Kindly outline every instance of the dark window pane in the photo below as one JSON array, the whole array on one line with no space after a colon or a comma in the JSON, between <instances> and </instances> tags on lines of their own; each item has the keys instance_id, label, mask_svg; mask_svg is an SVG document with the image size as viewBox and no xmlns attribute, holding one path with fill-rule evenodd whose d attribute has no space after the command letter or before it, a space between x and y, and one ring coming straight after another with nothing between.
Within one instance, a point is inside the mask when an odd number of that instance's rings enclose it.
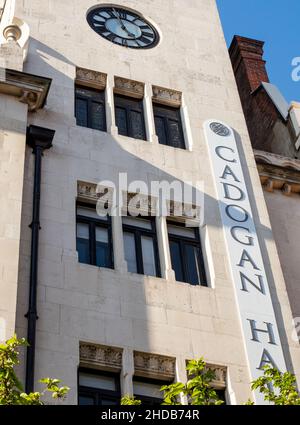
<instances>
[{"instance_id":1,"label":"dark window pane","mask_svg":"<svg viewBox=\"0 0 300 425\"><path fill-rule=\"evenodd\" d=\"M103 131L106 131L105 101L105 95L104 91L99 91L80 87L76 87L75 92L76 101L76 106L75 110L77 125L95 129Z\"/></svg>"},{"instance_id":2,"label":"dark window pane","mask_svg":"<svg viewBox=\"0 0 300 425\"><path fill-rule=\"evenodd\" d=\"M173 120L169 120L169 126L170 142L173 147L180 148L184 148L182 133L182 130L180 125L178 121Z\"/></svg>"},{"instance_id":3,"label":"dark window pane","mask_svg":"<svg viewBox=\"0 0 300 425\"><path fill-rule=\"evenodd\" d=\"M199 262L200 252L199 248L192 245L186 244L185 247L185 257L187 272L187 276L186 281L191 284L196 285L200 284L201 282L200 272L199 267Z\"/></svg>"},{"instance_id":4,"label":"dark window pane","mask_svg":"<svg viewBox=\"0 0 300 425\"><path fill-rule=\"evenodd\" d=\"M144 124L143 120L143 116L141 112L133 111L130 112L131 132L131 137L138 139L144 140L145 138Z\"/></svg>"},{"instance_id":5,"label":"dark window pane","mask_svg":"<svg viewBox=\"0 0 300 425\"><path fill-rule=\"evenodd\" d=\"M159 143L177 148L185 148L181 118L180 109L162 105L153 104L154 118L155 119L156 133L159 139Z\"/></svg>"},{"instance_id":6,"label":"dark window pane","mask_svg":"<svg viewBox=\"0 0 300 425\"><path fill-rule=\"evenodd\" d=\"M117 124L119 134L122 135L126 136L128 135L127 118L126 113L126 109L120 108L121 107L116 107L116 126Z\"/></svg>"},{"instance_id":7,"label":"dark window pane","mask_svg":"<svg viewBox=\"0 0 300 425\"><path fill-rule=\"evenodd\" d=\"M172 241L170 241L170 251L171 255L172 267L175 272L176 280L179 281L183 282L184 280L182 262L179 243Z\"/></svg>"},{"instance_id":8,"label":"dark window pane","mask_svg":"<svg viewBox=\"0 0 300 425\"><path fill-rule=\"evenodd\" d=\"M94 405L96 404L94 398L91 396L89 396L79 395L79 405Z\"/></svg>"},{"instance_id":9,"label":"dark window pane","mask_svg":"<svg viewBox=\"0 0 300 425\"><path fill-rule=\"evenodd\" d=\"M134 234L126 232L125 234L124 232L124 243L125 259L127 263L128 271L129 272L133 273L137 273L137 260L136 256L135 239Z\"/></svg>"},{"instance_id":10,"label":"dark window pane","mask_svg":"<svg viewBox=\"0 0 300 425\"><path fill-rule=\"evenodd\" d=\"M108 234L108 230L104 228L98 227L96 229L96 265L99 267L109 267L110 265L110 256Z\"/></svg>"},{"instance_id":11,"label":"dark window pane","mask_svg":"<svg viewBox=\"0 0 300 425\"><path fill-rule=\"evenodd\" d=\"M142 236L141 237L142 252L143 262L144 274L147 275L151 276L155 276L157 275L155 258L155 254L154 241L152 237Z\"/></svg>"},{"instance_id":12,"label":"dark window pane","mask_svg":"<svg viewBox=\"0 0 300 425\"><path fill-rule=\"evenodd\" d=\"M102 398L101 403L101 405L119 405L120 403L120 401L119 400L115 400L106 398Z\"/></svg>"},{"instance_id":13,"label":"dark window pane","mask_svg":"<svg viewBox=\"0 0 300 425\"><path fill-rule=\"evenodd\" d=\"M79 98L76 101L76 113L77 125L87 127L88 123L88 105L87 100L86 100Z\"/></svg>"},{"instance_id":14,"label":"dark window pane","mask_svg":"<svg viewBox=\"0 0 300 425\"><path fill-rule=\"evenodd\" d=\"M92 124L91 124L93 129L104 131L106 130L106 125L105 108L104 104L95 102L92 102L91 107L92 108L91 115Z\"/></svg>"},{"instance_id":15,"label":"dark window pane","mask_svg":"<svg viewBox=\"0 0 300 425\"><path fill-rule=\"evenodd\" d=\"M83 224L79 223L78 225L77 223L77 249L80 263L89 264L90 264L90 254L89 233L89 227L87 224Z\"/></svg>"},{"instance_id":16,"label":"dark window pane","mask_svg":"<svg viewBox=\"0 0 300 425\"><path fill-rule=\"evenodd\" d=\"M161 144L167 145L167 138L165 126L164 119L158 116L156 116L155 119L156 134L157 134L159 141L160 145Z\"/></svg>"}]
</instances>

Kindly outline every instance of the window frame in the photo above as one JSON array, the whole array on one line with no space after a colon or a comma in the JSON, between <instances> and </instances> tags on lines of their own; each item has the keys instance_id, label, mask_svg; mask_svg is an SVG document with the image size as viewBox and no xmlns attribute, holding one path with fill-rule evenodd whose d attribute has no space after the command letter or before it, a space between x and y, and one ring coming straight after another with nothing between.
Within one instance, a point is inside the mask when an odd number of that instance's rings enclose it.
<instances>
[{"instance_id":1,"label":"window frame","mask_svg":"<svg viewBox=\"0 0 300 425\"><path fill-rule=\"evenodd\" d=\"M77 231L77 224L87 224L89 227L89 239L90 263L79 263L82 264L86 264L102 268L110 269L114 269L114 258L113 241L112 222L111 217L108 213L107 220L101 220L101 218L98 219L81 215L77 213L77 208L82 207L92 209L90 204L78 201L76 204L76 249L77 247L77 238L78 240ZM96 265L96 228L99 227L106 229L108 233L109 260L109 267L101 266ZM94 208L96 212L96 204Z\"/></svg>"},{"instance_id":2,"label":"window frame","mask_svg":"<svg viewBox=\"0 0 300 425\"><path fill-rule=\"evenodd\" d=\"M181 113L181 107L175 107L168 105L161 104L157 102L153 102L153 114L155 127L155 131L158 138L159 139L157 132L156 121L156 117L162 118L164 126L166 136L166 140L167 144L163 143L159 140L159 144L166 146L172 147L176 149L180 149L187 150L186 142L184 134L184 130ZM177 122L178 122L181 139L181 146L175 146L171 143L171 138L169 121L171 120L175 121L168 114L160 112L157 108L167 111L172 111L176 113Z\"/></svg>"},{"instance_id":3,"label":"window frame","mask_svg":"<svg viewBox=\"0 0 300 425\"><path fill-rule=\"evenodd\" d=\"M75 111L76 125L85 128L87 128L99 131L107 132L106 108L106 100L105 89L101 90L97 90L97 89L79 84L75 83ZM95 128L92 123L92 102L101 103L104 108L104 129ZM85 126L78 124L77 111L77 104L78 100L83 100L87 102L87 126ZM85 90L91 92L96 94L90 98L89 97L85 97L77 92L77 89Z\"/></svg>"},{"instance_id":4,"label":"window frame","mask_svg":"<svg viewBox=\"0 0 300 425\"><path fill-rule=\"evenodd\" d=\"M180 255L182 263L183 282L193 286L199 286L208 287L208 283L202 247L200 232L198 227L191 228L195 231L195 238L191 238L183 236L171 234L168 230L169 249L171 258L171 250L170 243L173 242L179 244ZM187 270L188 266L186 259L185 250L186 245L192 246L198 248L199 252L198 265L200 273L200 284L193 284L187 281L188 274ZM185 224L169 219L167 221L167 228L172 225L180 228L186 228ZM173 263L172 266L173 269Z\"/></svg>"},{"instance_id":5,"label":"window frame","mask_svg":"<svg viewBox=\"0 0 300 425\"><path fill-rule=\"evenodd\" d=\"M147 141L146 125L145 120L145 113L144 108L143 99L136 98L124 95L114 92L114 100L115 120L115 124L118 129L118 134L125 137L129 137L138 140ZM133 132L132 125L132 121L130 118L130 112L133 111L141 114L142 118L142 126L143 138L138 138L134 137ZM116 115L117 117L116 110L117 108L124 109L126 113L126 120L127 134L121 134L118 125ZM134 106L135 103L135 108Z\"/></svg>"},{"instance_id":6,"label":"window frame","mask_svg":"<svg viewBox=\"0 0 300 425\"><path fill-rule=\"evenodd\" d=\"M153 240L153 244L155 260L156 272L156 276L151 276L161 278L161 274L160 259L158 245L155 217L149 217L139 216L135 217L127 216L127 217L135 219L139 219L148 220L151 224L151 230L140 227L135 226L122 223L123 235L123 242L124 240L124 233L130 233L134 235L136 255L137 270L136 274L147 276L144 272L143 254L142 247L142 241L141 243L142 236L151 237Z\"/></svg>"},{"instance_id":7,"label":"window frame","mask_svg":"<svg viewBox=\"0 0 300 425\"><path fill-rule=\"evenodd\" d=\"M103 397L110 399L117 402L116 406L119 405L121 400L122 395L121 392L120 373L115 373L111 372L80 367L78 368L77 381L77 387L78 391L77 398L77 403L79 406L79 400L81 396L93 397L95 402L94 406L103 406L103 404L99 404ZM80 373L86 373L97 376L104 376L111 377L115 379L116 390L115 391L103 389L99 388L99 389L92 387L81 386L79 383Z\"/></svg>"},{"instance_id":8,"label":"window frame","mask_svg":"<svg viewBox=\"0 0 300 425\"><path fill-rule=\"evenodd\" d=\"M164 399L163 394L162 392L162 397L159 399L155 397L139 395L139 394L134 393L134 397L142 402L142 405L145 404L149 406L160 405L161 405ZM172 384L175 381L164 381L154 378L149 378L138 376L133 376L132 382L134 386L134 381L147 384L147 383L152 384L156 384L161 386L168 385ZM160 401L159 405L157 402Z\"/></svg>"}]
</instances>

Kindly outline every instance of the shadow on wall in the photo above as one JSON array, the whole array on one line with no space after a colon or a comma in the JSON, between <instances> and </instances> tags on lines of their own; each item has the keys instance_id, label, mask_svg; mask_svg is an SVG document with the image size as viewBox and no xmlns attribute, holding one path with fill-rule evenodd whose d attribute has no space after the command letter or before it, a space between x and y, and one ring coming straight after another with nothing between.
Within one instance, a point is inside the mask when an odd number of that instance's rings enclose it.
<instances>
[{"instance_id":1,"label":"shadow on wall","mask_svg":"<svg viewBox=\"0 0 300 425\"><path fill-rule=\"evenodd\" d=\"M142 141L127 140L130 148L150 159L146 160L135 154L127 151L116 138L109 134L75 126L73 114L74 94L74 81L51 65L47 59L59 61L74 68L75 78L75 65L64 56L37 40L32 38L26 71L41 70L42 75L54 78L47 109L31 117L38 125L49 127L50 123L57 132L52 150L46 154L43 166L47 175L51 175L59 188L58 175L61 186L65 185L70 187L70 181L77 175L77 180L90 181L110 179L116 181L120 172L128 172L128 181L143 180L148 186L154 179L171 183L178 179L176 174L181 162L188 164L191 159L191 153L183 150L177 152L173 149L160 146L163 156L157 161L161 166L154 166L150 156L157 152L157 147ZM54 290L58 285L51 281L54 270L50 271L50 277L41 273L39 277L39 285L52 295L52 307L44 304L47 298L39 306L37 350L44 350L47 345L41 336L41 331L50 336L58 345L61 337L69 339L70 345L83 341L92 341L107 345L115 345L116 335L123 334L123 345L141 351L152 352L153 348L146 329L149 325L147 311L141 311L149 301L144 285L149 281L146 276L132 275L130 282L115 279L114 286L118 288L119 300L118 308L125 304L130 311L130 306L139 305L138 313L134 318L129 310L120 318L114 318L113 326L109 315L104 314L103 299L109 292L105 280L111 271L100 270L95 267L83 268L87 272L88 288L85 301L80 287L83 283L79 281L82 273L74 271L74 282L67 282L62 255L59 263L57 258L57 277L61 282L59 286L67 294L71 290L73 295L77 293L80 302L73 304L62 298L57 300L58 307L57 314L61 315L59 323L46 320L47 314L55 314ZM287 337L275 282L276 277L272 272L266 245L266 239L272 239L272 231L260 222L248 169L244 168L244 174L256 226L263 230L258 232L259 241L266 262L265 266L273 301L276 305L276 315L288 368L292 371L292 366ZM28 232L24 230L21 246L21 258L19 278L18 305L23 307L18 310L17 326L21 333L26 335L27 322L24 318L27 308L28 285L29 281ZM64 380L68 375L61 360L61 353L48 347L43 359L37 357L37 365L36 378L40 378L38 371L42 370L42 375L55 373ZM25 176L22 221L22 230L30 224L32 192L32 156L28 148L27 157L27 170ZM203 199L205 225L209 227L222 227L218 201L206 193L198 193L199 199ZM41 243L47 244L47 234L53 231L57 236L57 246L64 247L64 226L71 223L52 222L53 227L41 211ZM62 86L67 87L71 104L62 120L61 116L62 100L55 98ZM173 335L179 347L190 338L188 329L178 328L183 332ZM242 162L246 163L241 137L236 133L236 139ZM167 332L162 324L155 324L151 321L151 332ZM222 357L222 344L216 337L214 351ZM78 351L72 356L64 354L73 365L78 365ZM44 267L47 260L47 252L41 252L41 261ZM64 125L68 128L68 138L61 132ZM169 305L167 297L156 305ZM55 118L59 116L60 126L55 129ZM175 172L164 172L164 165ZM188 311L192 311L192 301L189 299L190 306L186 307ZM185 350L198 352L196 346ZM80 144L74 148L74 140L80 140ZM76 392L72 382L65 382ZM165 281L157 281L157 286L163 285ZM74 202L72 192L69 201ZM186 300L177 300L178 305ZM74 216L71 224L75 226ZM164 288L166 296L169 289ZM204 354L207 347L203 346ZM54 308L54 313L48 310ZM161 354L173 354L165 352Z\"/></svg>"}]
</instances>

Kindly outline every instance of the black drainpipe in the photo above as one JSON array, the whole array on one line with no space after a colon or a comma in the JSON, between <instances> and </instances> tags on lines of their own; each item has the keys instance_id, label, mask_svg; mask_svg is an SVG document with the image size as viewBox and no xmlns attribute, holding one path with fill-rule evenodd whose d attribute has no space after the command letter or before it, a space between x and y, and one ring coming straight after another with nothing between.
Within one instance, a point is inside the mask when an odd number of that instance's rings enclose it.
<instances>
[{"instance_id":1,"label":"black drainpipe","mask_svg":"<svg viewBox=\"0 0 300 425\"><path fill-rule=\"evenodd\" d=\"M37 311L37 297L38 275L39 234L40 228L40 208L41 186L41 171L43 152L51 148L55 132L56 131L36 126L29 126L27 130L27 143L33 150L35 157L34 185L33 194L33 201L32 222L30 226L32 232L31 249L30 274L29 299L29 310L25 317L28 319L28 323L27 340L29 345L27 348L26 373L26 383L25 381L26 394L34 391L35 350L36 338L36 322L38 318Z\"/></svg>"}]
</instances>

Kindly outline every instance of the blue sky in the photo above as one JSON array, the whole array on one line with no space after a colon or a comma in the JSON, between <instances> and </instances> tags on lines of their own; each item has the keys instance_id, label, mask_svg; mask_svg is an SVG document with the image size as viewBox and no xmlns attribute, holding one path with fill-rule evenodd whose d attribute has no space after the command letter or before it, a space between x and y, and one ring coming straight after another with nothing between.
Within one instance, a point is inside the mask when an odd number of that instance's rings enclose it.
<instances>
[{"instance_id":1,"label":"blue sky","mask_svg":"<svg viewBox=\"0 0 300 425\"><path fill-rule=\"evenodd\" d=\"M300 0L217 0L227 44L229 46L234 34L258 39L266 42L265 47L265 58L270 80L273 84L277 85L287 100L287 101L296 100L300 101L300 82L293 82L291 75L293 69L291 64L293 57L300 57Z\"/></svg>"}]
</instances>

